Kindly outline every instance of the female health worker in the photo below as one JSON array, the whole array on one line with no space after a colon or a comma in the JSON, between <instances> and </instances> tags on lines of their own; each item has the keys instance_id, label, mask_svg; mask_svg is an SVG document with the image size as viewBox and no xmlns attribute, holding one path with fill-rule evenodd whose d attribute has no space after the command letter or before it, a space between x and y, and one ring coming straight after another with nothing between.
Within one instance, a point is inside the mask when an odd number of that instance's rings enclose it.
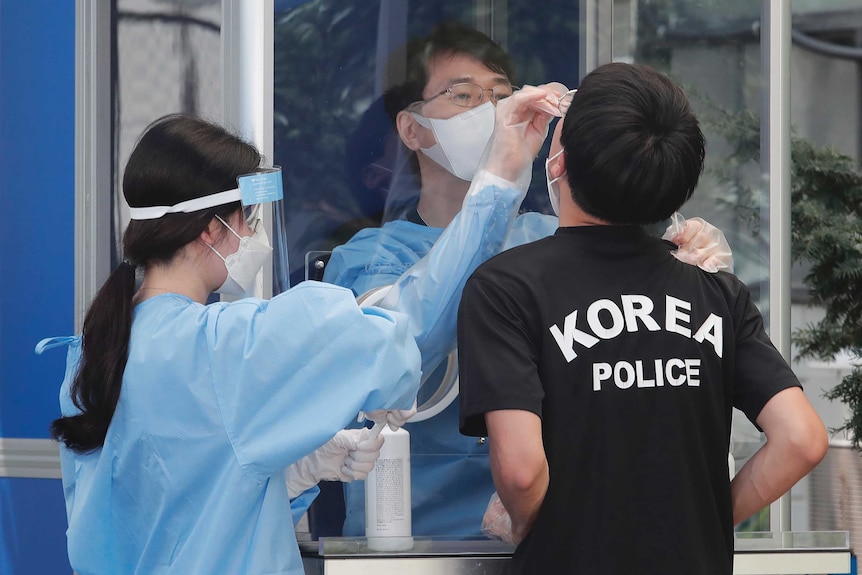
<instances>
[{"instance_id":1,"label":"female health worker","mask_svg":"<svg viewBox=\"0 0 862 575\"><path fill-rule=\"evenodd\" d=\"M361 411L398 425L408 416L419 384L420 356L404 315L374 307L359 309L350 289L309 281L266 301L254 298L206 304L211 292L247 295L271 249L252 207L241 203L237 180L247 174L262 174L260 152L220 127L197 118L173 115L157 120L147 128L129 158L122 185L132 218L123 238L125 260L111 274L90 305L81 336L42 340L36 351L68 344L66 372L60 395L62 417L53 422L52 434L60 442L70 564L79 575L149 573L303 574L293 524L317 494L317 481L363 479L374 465L382 440L365 430L341 430ZM137 269L143 270L142 285L135 291Z\"/></svg>"}]
</instances>

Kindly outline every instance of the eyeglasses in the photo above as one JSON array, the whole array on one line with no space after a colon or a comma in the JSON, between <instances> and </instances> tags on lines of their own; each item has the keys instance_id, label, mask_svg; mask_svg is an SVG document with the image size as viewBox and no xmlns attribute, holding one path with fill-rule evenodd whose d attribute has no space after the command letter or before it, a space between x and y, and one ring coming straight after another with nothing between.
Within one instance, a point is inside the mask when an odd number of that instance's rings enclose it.
<instances>
[{"instance_id":1,"label":"eyeglasses","mask_svg":"<svg viewBox=\"0 0 862 575\"><path fill-rule=\"evenodd\" d=\"M562 115L565 115L570 107L574 96L578 89L572 89L563 94L559 99L557 105Z\"/></svg>"},{"instance_id":2,"label":"eyeglasses","mask_svg":"<svg viewBox=\"0 0 862 575\"><path fill-rule=\"evenodd\" d=\"M516 88L509 84L499 84L491 88L486 89L474 83L458 83L452 85L439 93L425 100L415 102L412 106L417 107L427 103L443 95L447 95L453 104L460 107L471 108L478 106L482 103L486 92L490 93L490 101L495 105L500 101L511 96Z\"/></svg>"}]
</instances>

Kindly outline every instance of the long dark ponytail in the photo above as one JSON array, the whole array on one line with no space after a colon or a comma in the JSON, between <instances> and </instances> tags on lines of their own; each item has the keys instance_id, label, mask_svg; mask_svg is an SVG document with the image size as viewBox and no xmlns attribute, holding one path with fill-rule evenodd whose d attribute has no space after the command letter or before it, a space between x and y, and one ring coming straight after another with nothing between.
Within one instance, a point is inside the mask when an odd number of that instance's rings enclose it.
<instances>
[{"instance_id":1,"label":"long dark ponytail","mask_svg":"<svg viewBox=\"0 0 862 575\"><path fill-rule=\"evenodd\" d=\"M110 275L96 295L85 317L82 332L82 351L79 368L71 387L71 398L80 413L55 419L51 426L51 436L79 454L89 452L102 447L119 399L129 350L135 285L137 268L170 262L182 248L199 237L216 214L226 220L240 208L237 202L190 213L175 213L151 220L131 220L123 236L124 260ZM237 176L254 171L260 165L261 156L255 148L215 124L191 116L169 115L155 121L146 129L129 158L123 178L123 193L130 207L169 205L234 188Z\"/></svg>"}]
</instances>

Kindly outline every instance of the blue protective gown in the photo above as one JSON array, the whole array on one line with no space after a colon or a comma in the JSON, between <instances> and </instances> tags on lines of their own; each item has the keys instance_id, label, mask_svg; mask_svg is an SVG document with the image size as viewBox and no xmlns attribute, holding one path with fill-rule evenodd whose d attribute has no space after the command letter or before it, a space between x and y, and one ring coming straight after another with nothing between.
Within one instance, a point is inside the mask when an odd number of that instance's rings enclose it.
<instances>
[{"instance_id":1,"label":"blue protective gown","mask_svg":"<svg viewBox=\"0 0 862 575\"><path fill-rule=\"evenodd\" d=\"M499 251L551 235L558 227L558 218L536 213L528 213L514 217L523 196L513 189L503 189L502 181L481 190L474 205L468 202L446 229L432 228L401 220L389 222L382 227L363 230L346 244L334 249L323 280L350 288L359 296L376 287L393 284L399 288L395 308L408 314L422 353L423 368L427 370L437 365L455 347L457 308L464 282L478 265ZM459 434L458 401L427 421L406 424L411 443L412 503L413 534L420 536L481 536L481 520L494 487L490 470L487 444ZM346 516L343 533L346 537L365 535L364 481L344 485ZM481 205L494 205L494 210L476 209Z\"/></svg>"},{"instance_id":2,"label":"blue protective gown","mask_svg":"<svg viewBox=\"0 0 862 575\"><path fill-rule=\"evenodd\" d=\"M68 521L68 551L71 565L78 574L303 574L293 526L317 493L316 486L290 502L283 473L286 467L323 444L364 410L410 407L419 381L419 354L403 315L374 308L360 310L349 290L308 281L268 301L253 299L204 306L180 295L167 294L144 301L135 308L128 359L119 401L102 449L81 456L61 446L61 460ZM80 356L80 338L60 338L41 342L37 352L58 343L69 343L66 376L59 396L63 415L78 413L70 399L70 387Z\"/></svg>"}]
</instances>

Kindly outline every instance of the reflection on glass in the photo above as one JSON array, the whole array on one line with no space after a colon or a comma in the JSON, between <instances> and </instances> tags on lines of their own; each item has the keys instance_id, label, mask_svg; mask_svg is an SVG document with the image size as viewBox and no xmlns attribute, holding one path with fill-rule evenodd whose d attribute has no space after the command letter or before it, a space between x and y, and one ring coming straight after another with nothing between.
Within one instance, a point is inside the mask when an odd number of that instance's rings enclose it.
<instances>
[{"instance_id":1,"label":"reflection on glass","mask_svg":"<svg viewBox=\"0 0 862 575\"><path fill-rule=\"evenodd\" d=\"M470 272L474 254L455 241L439 242L444 229L459 211L493 124L493 94L511 85L537 84L552 80L575 86L577 78L578 6L562 0L539 3L517 0L492 5L447 1L352 1L276 2L275 161L284 167L287 239L290 255L292 282L319 273L319 265L325 263L323 279L351 288L358 297L395 282L433 249L437 255L416 284L415 317L428 325L429 335L422 338L423 370L429 377L419 399L433 398L447 370L445 359L454 347L458 287ZM493 490L487 459L487 444L459 434L456 403L431 420L411 424L413 483L413 535L479 536L482 513ZM556 228L556 219L541 214L550 212L544 173L544 151L533 167L533 185L521 207L535 217L521 218L519 243L547 235ZM362 485L345 487L347 514L344 535L364 534ZM448 119L463 113L479 135L473 142L450 132ZM448 96L456 87L476 85L479 91L466 107ZM446 46L446 57L435 54L432 45ZM327 259L322 253L348 243ZM409 105L421 101L425 104L408 110ZM459 98L470 94L457 88Z\"/></svg>"},{"instance_id":2,"label":"reflection on glass","mask_svg":"<svg viewBox=\"0 0 862 575\"><path fill-rule=\"evenodd\" d=\"M418 200L419 186L409 150L402 145L394 128L395 114L405 106L394 88L405 81L407 44L423 36L440 21L459 21L486 33L510 54L514 65L513 84L536 84L553 79L574 87L577 81L578 8L570 2L555 0L538 4L522 0L496 4L492 10L466 2L442 1L320 1L275 1L275 160L284 167L287 237L292 285L305 278L304 262L307 251L329 250L347 241L359 230L403 217ZM543 164L535 163L532 186L523 206L525 210L550 213L544 182Z\"/></svg>"}]
</instances>

